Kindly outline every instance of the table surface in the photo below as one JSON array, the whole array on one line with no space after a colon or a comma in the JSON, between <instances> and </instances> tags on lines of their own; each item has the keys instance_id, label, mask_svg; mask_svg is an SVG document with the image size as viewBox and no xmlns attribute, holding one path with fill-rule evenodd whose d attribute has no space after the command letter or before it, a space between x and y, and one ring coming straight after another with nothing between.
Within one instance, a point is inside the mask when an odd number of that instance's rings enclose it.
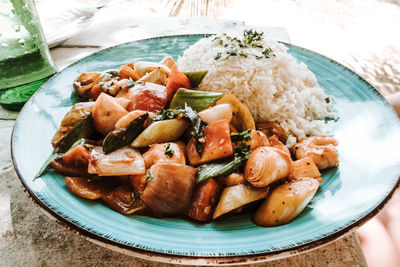
<instances>
[{"instance_id":1,"label":"table surface","mask_svg":"<svg viewBox=\"0 0 400 267\"><path fill-rule=\"evenodd\" d=\"M0 266L23 266L27 265L40 266L54 265L61 266L83 265L144 266L162 266L160 264L120 254L92 243L65 228L41 212L27 196L13 170L11 165L9 147L12 128L18 113L6 111L0 108L0 175ZM91 25L63 44L50 51L59 69L63 68L78 59L109 46L139 39L163 35L194 33L202 33L221 32L233 30L240 30L247 27L244 22L229 20L198 18L132 17L126 10L122 11L121 6L114 6L100 11L95 15ZM367 266L356 234L352 232L329 244L305 253L287 258L268 262L266 266L291 266L295 265L308 266ZM271 36L284 41L290 41L288 32L284 28L258 27L268 32Z\"/></svg>"}]
</instances>

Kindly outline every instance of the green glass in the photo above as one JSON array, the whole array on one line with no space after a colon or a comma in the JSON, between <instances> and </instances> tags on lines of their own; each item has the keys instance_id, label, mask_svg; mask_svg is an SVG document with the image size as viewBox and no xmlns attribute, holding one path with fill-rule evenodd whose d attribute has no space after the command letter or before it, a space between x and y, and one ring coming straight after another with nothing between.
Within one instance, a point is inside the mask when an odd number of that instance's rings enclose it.
<instances>
[{"instance_id":1,"label":"green glass","mask_svg":"<svg viewBox=\"0 0 400 267\"><path fill-rule=\"evenodd\" d=\"M32 0L0 0L0 104L5 108L13 110L19 110L22 106L30 97L50 76L56 72L56 69L49 52L39 21L34 4Z\"/></svg>"}]
</instances>

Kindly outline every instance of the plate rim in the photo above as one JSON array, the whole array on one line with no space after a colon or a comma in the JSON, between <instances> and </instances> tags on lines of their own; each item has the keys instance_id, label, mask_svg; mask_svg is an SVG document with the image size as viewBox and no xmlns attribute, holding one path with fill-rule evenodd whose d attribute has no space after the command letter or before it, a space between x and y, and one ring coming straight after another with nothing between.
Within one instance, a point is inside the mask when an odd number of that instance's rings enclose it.
<instances>
[{"instance_id":1,"label":"plate rim","mask_svg":"<svg viewBox=\"0 0 400 267\"><path fill-rule=\"evenodd\" d=\"M372 210L342 229L326 236L310 242L279 250L238 256L234 255L197 256L165 253L130 246L92 232L63 217L55 211L31 191L21 174L15 159L14 153L15 131L20 123L20 115L18 115L12 130L10 145L10 153L13 170L20 182L23 189L26 194L40 210L50 218L56 221L64 227L76 234L96 244L124 254L148 260L166 263L196 265L232 265L256 263L269 261L292 256L312 250L328 244L340 238L344 235L359 227L364 224L376 215L388 202L393 196L400 186L400 174L397 179L396 183L384 199ZM145 38L119 44L102 49L73 62L54 75L38 89L27 103L32 102L35 95L45 87L49 81L56 79L58 75L66 69L71 67L97 54L117 47L155 39L174 38L193 36L204 37L208 35L214 35L209 33L202 34L189 34L167 35ZM279 41L289 48L291 46L326 59L335 64L348 71L364 84L371 88L377 96L381 98L385 104L393 112L393 108L377 89L355 71L332 59L319 53L303 47L285 42ZM20 114L25 110L28 105L24 105L20 112ZM397 122L400 126L400 118Z\"/></svg>"}]
</instances>

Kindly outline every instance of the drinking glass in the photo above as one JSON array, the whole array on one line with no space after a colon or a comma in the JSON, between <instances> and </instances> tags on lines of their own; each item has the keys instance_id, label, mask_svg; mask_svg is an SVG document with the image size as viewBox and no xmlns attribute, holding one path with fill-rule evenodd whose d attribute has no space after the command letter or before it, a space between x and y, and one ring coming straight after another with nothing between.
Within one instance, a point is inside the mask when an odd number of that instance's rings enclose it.
<instances>
[{"instance_id":1,"label":"drinking glass","mask_svg":"<svg viewBox=\"0 0 400 267\"><path fill-rule=\"evenodd\" d=\"M49 52L39 21L33 1L34 0L0 0L0 105L9 110L19 110L30 97L50 76L56 72L56 68Z\"/></svg>"}]
</instances>

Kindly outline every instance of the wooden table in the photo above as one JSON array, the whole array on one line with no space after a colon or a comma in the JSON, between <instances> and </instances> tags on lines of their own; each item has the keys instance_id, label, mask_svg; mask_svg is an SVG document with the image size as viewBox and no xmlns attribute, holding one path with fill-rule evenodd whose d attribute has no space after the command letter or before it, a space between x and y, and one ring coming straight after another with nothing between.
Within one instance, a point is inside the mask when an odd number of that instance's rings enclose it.
<instances>
[{"instance_id":1,"label":"wooden table","mask_svg":"<svg viewBox=\"0 0 400 267\"><path fill-rule=\"evenodd\" d=\"M12 169L9 153L11 131L18 113L0 110L0 165L0 266L101 266L105 265L120 266L165 266L160 264L127 256L96 245L73 233L42 213L27 196ZM169 18L133 18L123 14L116 16L105 24L101 18L111 16L115 10L107 9L97 14L91 26L58 47L50 51L57 65L61 69L80 58L106 47L129 41L155 36L173 34L223 32L228 30L241 29L245 27L243 22L198 18L191 19ZM366 262L357 237L356 233L350 233L337 240L317 249L287 258L269 262L263 265L274 266L366 266ZM287 32L280 28L262 28L273 36L281 40L289 41Z\"/></svg>"}]
</instances>

